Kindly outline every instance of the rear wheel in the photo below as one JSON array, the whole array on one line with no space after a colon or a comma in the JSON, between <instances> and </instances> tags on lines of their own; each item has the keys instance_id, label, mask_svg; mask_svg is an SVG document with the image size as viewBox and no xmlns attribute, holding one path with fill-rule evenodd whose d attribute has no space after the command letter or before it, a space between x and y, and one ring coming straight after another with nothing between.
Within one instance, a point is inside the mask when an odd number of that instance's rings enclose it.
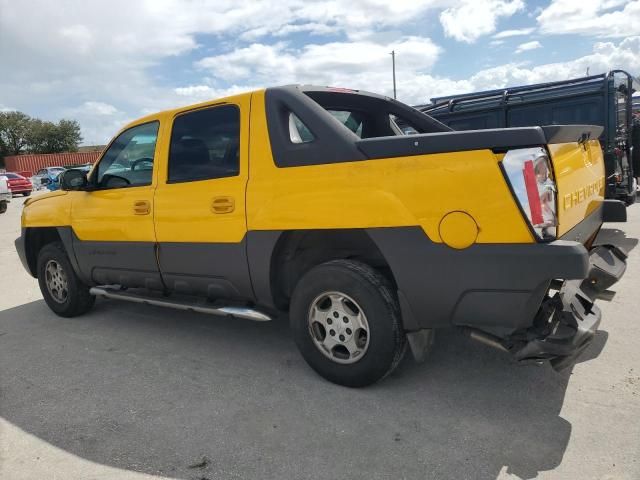
<instances>
[{"instance_id":1,"label":"rear wheel","mask_svg":"<svg viewBox=\"0 0 640 480\"><path fill-rule=\"evenodd\" d=\"M83 284L73 269L62 244L59 241L45 245L39 252L37 266L38 281L43 296L48 306L58 315L64 317L72 317L80 315L90 310L96 298L89 293L89 287Z\"/></svg>"},{"instance_id":2,"label":"rear wheel","mask_svg":"<svg viewBox=\"0 0 640 480\"><path fill-rule=\"evenodd\" d=\"M23 192L23 195L26 197L30 196L32 192L30 191L26 192Z\"/></svg>"},{"instance_id":3,"label":"rear wheel","mask_svg":"<svg viewBox=\"0 0 640 480\"><path fill-rule=\"evenodd\" d=\"M406 350L406 337L401 325L398 305L392 288L387 279L374 269L364 263L346 260L335 260L315 267L302 277L297 285L291 301L290 315L295 341L307 363L320 375L335 383L351 387L367 386L385 377L398 365Z\"/></svg>"},{"instance_id":4,"label":"rear wheel","mask_svg":"<svg viewBox=\"0 0 640 480\"><path fill-rule=\"evenodd\" d=\"M8 205L6 201L0 201L0 214L4 213L7 211Z\"/></svg>"}]
</instances>

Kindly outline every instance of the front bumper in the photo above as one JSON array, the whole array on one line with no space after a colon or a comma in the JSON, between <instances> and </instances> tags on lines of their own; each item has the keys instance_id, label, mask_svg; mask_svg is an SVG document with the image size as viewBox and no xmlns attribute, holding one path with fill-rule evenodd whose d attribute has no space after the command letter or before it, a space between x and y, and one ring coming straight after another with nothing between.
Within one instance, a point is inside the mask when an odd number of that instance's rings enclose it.
<instances>
[{"instance_id":1,"label":"front bumper","mask_svg":"<svg viewBox=\"0 0 640 480\"><path fill-rule=\"evenodd\" d=\"M558 288L553 296L547 295L540 308L531 328L514 334L503 343L518 361L549 361L555 370L560 370L573 364L576 358L587 348L594 338L601 320L601 311L595 304L596 300L608 294L608 288L617 282L626 271L626 253L614 245L601 245L591 249L589 257L589 274L585 280L569 280L557 285L552 285L552 290Z\"/></svg>"}]
</instances>

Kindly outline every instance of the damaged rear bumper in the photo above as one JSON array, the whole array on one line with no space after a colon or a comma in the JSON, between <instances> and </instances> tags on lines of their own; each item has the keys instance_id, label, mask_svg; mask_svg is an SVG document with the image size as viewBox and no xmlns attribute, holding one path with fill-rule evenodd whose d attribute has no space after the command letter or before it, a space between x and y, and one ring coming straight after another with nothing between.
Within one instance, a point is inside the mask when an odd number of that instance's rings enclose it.
<instances>
[{"instance_id":1,"label":"damaged rear bumper","mask_svg":"<svg viewBox=\"0 0 640 480\"><path fill-rule=\"evenodd\" d=\"M569 280L553 284L536 316L532 327L524 331L516 332L504 341L505 347L520 361L549 361L555 370L560 370L573 364L575 360L592 342L601 320L601 311L595 304L596 299L610 297L608 289L622 277L626 269L626 253L614 245L599 245L591 250L589 256L589 273L585 280Z\"/></svg>"}]
</instances>

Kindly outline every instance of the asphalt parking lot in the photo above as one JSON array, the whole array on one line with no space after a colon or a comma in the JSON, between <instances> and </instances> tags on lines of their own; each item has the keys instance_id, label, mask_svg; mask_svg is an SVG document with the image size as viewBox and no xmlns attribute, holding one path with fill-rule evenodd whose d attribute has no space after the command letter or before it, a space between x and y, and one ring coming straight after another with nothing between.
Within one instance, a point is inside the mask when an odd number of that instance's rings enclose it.
<instances>
[{"instance_id":1,"label":"asphalt parking lot","mask_svg":"<svg viewBox=\"0 0 640 480\"><path fill-rule=\"evenodd\" d=\"M613 288L618 292L611 303L600 302L604 319L595 342L573 368L558 375L548 366L516 365L504 354L473 342L452 331L442 331L426 364L415 365L409 356L392 376L368 389L354 390L332 385L311 372L296 350L285 319L263 324L103 300L87 316L71 319L57 318L44 304L36 283L22 268L12 245L18 235L22 199L18 196L0 218L0 479L137 479L163 477L182 479L378 479L639 479L640 470L640 248L631 252L626 276ZM640 204L630 208L628 224L609 224L603 235L624 236L627 249L632 249L640 237Z\"/></svg>"}]
</instances>

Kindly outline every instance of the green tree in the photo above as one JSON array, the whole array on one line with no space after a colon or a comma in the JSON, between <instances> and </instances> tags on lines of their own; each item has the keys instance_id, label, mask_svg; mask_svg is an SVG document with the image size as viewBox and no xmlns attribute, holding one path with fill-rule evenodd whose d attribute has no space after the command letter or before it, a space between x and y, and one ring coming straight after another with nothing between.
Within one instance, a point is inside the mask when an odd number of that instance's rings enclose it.
<instances>
[{"instance_id":1,"label":"green tree","mask_svg":"<svg viewBox=\"0 0 640 480\"><path fill-rule=\"evenodd\" d=\"M56 123L33 118L21 112L13 111L9 112L0 112L0 166L4 166L4 156L17 155L27 152L32 153L47 153L76 152L82 139L80 127L77 121L64 119Z\"/></svg>"},{"instance_id":2,"label":"green tree","mask_svg":"<svg viewBox=\"0 0 640 480\"><path fill-rule=\"evenodd\" d=\"M81 129L79 123L75 120L61 119L57 126L58 133L60 140L61 151L76 152L79 145L82 141Z\"/></svg>"},{"instance_id":3,"label":"green tree","mask_svg":"<svg viewBox=\"0 0 640 480\"><path fill-rule=\"evenodd\" d=\"M33 119L31 122L31 127L27 136L27 148L30 153L49 153L74 152L78 150L78 146L82 139L78 122L74 120L60 120L57 124L52 122Z\"/></svg>"},{"instance_id":4,"label":"green tree","mask_svg":"<svg viewBox=\"0 0 640 480\"><path fill-rule=\"evenodd\" d=\"M32 119L27 115L21 112L13 111L8 112L0 112L0 144L2 149L6 155L17 155L24 152L27 146L27 140L32 122Z\"/></svg>"}]
</instances>

